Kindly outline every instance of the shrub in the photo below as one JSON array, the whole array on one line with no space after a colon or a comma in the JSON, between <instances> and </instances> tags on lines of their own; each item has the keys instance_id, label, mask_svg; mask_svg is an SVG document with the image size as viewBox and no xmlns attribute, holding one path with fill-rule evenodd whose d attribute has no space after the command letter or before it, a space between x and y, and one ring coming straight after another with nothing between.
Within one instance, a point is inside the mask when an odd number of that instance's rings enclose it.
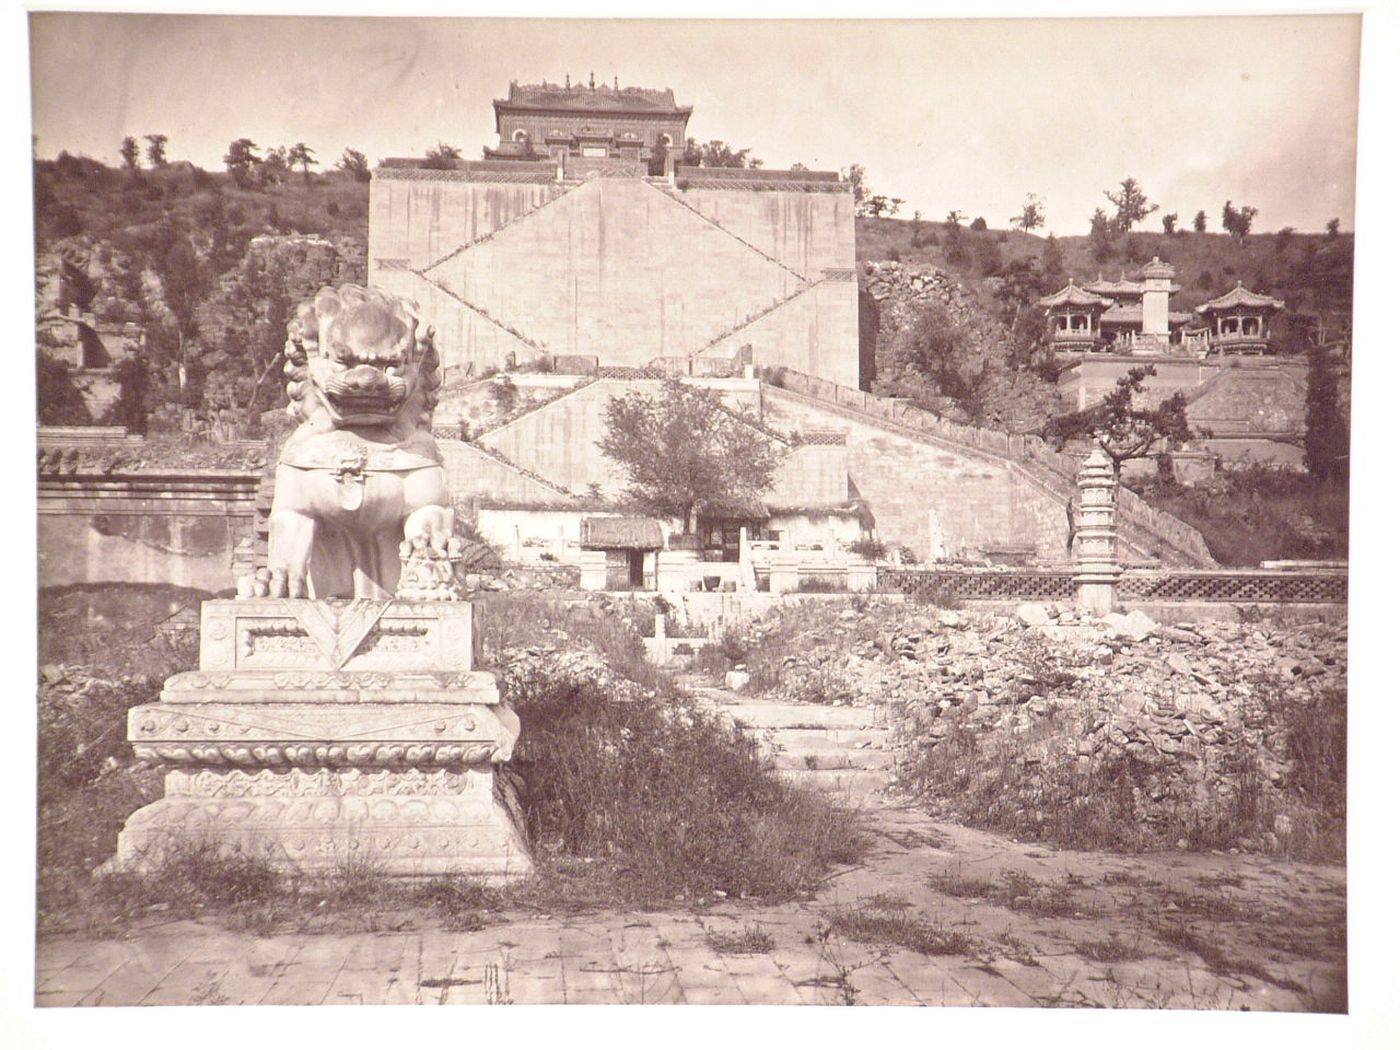
<instances>
[{"instance_id":1,"label":"shrub","mask_svg":"<svg viewBox=\"0 0 1400 1050\"><path fill-rule=\"evenodd\" d=\"M877 539L869 538L864 538L851 543L846 547L851 553L868 560L873 561L886 557L888 550L887 544Z\"/></svg>"},{"instance_id":2,"label":"shrub","mask_svg":"<svg viewBox=\"0 0 1400 1050\"><path fill-rule=\"evenodd\" d=\"M799 578L797 589L799 593L845 593L848 589L844 579L830 579L823 577L805 576Z\"/></svg>"},{"instance_id":3,"label":"shrub","mask_svg":"<svg viewBox=\"0 0 1400 1050\"><path fill-rule=\"evenodd\" d=\"M668 903L678 894L710 897L718 889L731 896L783 898L812 887L830 863L853 859L860 851L860 836L852 816L823 799L783 782L757 754L756 745L736 728L725 725L684 697L649 694L620 698L594 681L574 679L537 668L506 676L506 694L525 726L513 764L522 777L520 798L531 840L542 848L607 861L616 895L637 903Z\"/></svg>"}]
</instances>

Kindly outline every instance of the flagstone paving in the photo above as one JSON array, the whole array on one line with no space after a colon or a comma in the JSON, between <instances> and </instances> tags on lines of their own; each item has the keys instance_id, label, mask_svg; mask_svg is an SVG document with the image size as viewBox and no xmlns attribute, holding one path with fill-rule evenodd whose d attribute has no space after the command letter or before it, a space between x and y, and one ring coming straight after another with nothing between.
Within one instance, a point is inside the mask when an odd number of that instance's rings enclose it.
<instances>
[{"instance_id":1,"label":"flagstone paving","mask_svg":"<svg viewBox=\"0 0 1400 1050\"><path fill-rule=\"evenodd\" d=\"M515 913L484 929L461 932L430 928L383 933L254 935L187 920L144 926L112 939L46 934L37 953L36 1006L226 1004L829 1004L967 1006L1064 1006L1346 1011L1345 870L1245 855L1177 854L1135 857L1051 850L936 821L890 800L870 798L864 811L878 843L861 865L832 873L813 899L774 906L725 899L706 909L555 916ZM968 937L956 955L922 954L911 932ZM717 936L754 934L751 954L726 953ZM862 917L886 920L877 939L859 931ZM930 885L930 878L958 881L958 897Z\"/></svg>"}]
</instances>

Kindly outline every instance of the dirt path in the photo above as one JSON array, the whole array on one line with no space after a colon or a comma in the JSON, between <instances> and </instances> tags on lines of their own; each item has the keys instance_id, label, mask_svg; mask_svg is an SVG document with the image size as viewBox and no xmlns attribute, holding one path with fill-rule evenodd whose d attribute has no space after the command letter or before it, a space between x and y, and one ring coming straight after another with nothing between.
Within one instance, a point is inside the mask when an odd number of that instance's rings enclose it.
<instances>
[{"instance_id":1,"label":"dirt path","mask_svg":"<svg viewBox=\"0 0 1400 1050\"><path fill-rule=\"evenodd\" d=\"M49 934L39 945L35 1005L286 1003L651 1003L1075 1006L1333 1011L1346 1010L1345 881L1344 870L1251 857L1178 854L1134 857L1053 851L942 823L886 799L864 804L877 844L860 867L834 872L814 899L772 907L725 899L699 912L609 913L563 916L512 914L484 930L458 932L429 928L351 935L289 933L264 937L186 921L145 926L113 940Z\"/></svg>"}]
</instances>

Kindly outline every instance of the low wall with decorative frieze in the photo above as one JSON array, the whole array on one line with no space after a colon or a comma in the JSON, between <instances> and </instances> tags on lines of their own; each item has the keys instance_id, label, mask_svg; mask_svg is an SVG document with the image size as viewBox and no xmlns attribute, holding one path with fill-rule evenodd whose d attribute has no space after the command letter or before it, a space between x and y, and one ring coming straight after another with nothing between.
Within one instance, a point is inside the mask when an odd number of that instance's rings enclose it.
<instances>
[{"instance_id":1,"label":"low wall with decorative frieze","mask_svg":"<svg viewBox=\"0 0 1400 1050\"><path fill-rule=\"evenodd\" d=\"M233 559L240 542L254 539L255 511L261 471L192 471L181 473L40 475L38 487L38 572L40 587L107 582L167 583L217 592L233 588Z\"/></svg>"}]
</instances>

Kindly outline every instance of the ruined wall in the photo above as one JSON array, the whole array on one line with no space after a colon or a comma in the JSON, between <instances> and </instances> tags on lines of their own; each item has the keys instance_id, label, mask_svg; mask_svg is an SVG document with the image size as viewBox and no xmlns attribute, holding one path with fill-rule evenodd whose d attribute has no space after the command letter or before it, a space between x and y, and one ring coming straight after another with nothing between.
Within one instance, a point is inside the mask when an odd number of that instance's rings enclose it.
<instances>
[{"instance_id":1,"label":"ruined wall","mask_svg":"<svg viewBox=\"0 0 1400 1050\"><path fill-rule=\"evenodd\" d=\"M256 495L261 472L222 475L41 476L38 491L38 574L40 587L99 582L169 583L212 591L232 589L234 553L241 541L253 539Z\"/></svg>"},{"instance_id":2,"label":"ruined wall","mask_svg":"<svg viewBox=\"0 0 1400 1050\"><path fill-rule=\"evenodd\" d=\"M664 179L599 178L578 182L491 181L483 173L380 168L371 185L369 256L371 284L418 301L436 332L447 368L477 371L547 354L595 354L603 365L644 365L658 357L730 356L751 345L755 364L791 367L853 386L858 380L858 344L852 196L838 184L818 184L820 189L677 188Z\"/></svg>"}]
</instances>

